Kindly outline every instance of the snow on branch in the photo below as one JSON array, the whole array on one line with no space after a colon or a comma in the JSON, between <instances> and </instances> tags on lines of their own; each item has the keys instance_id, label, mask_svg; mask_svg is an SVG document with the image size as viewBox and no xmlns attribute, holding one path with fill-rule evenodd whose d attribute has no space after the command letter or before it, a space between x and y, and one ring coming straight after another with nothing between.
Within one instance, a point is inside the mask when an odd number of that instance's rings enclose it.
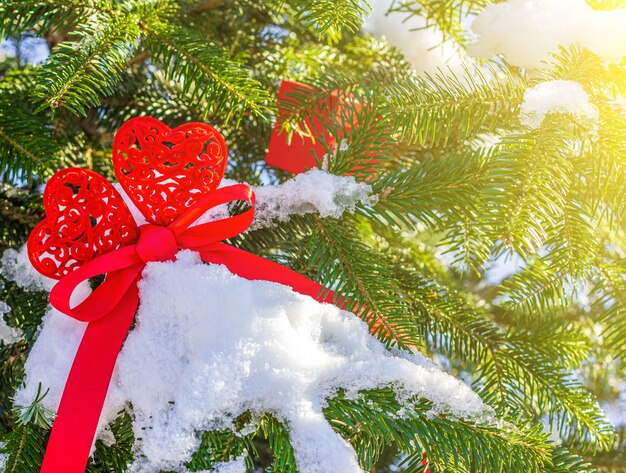
<instances>
[{"instance_id":1,"label":"snow on branch","mask_svg":"<svg viewBox=\"0 0 626 473\"><path fill-rule=\"evenodd\" d=\"M504 2L490 4L481 12L472 25L472 30L480 37L476 43L469 46L468 51L473 56L488 58L496 54L502 53L510 64L528 68L540 68L551 54L558 53L559 46L567 47L573 45L588 49L610 63L620 63L626 54L626 8L596 11L583 0L509 0Z\"/></svg>"},{"instance_id":2,"label":"snow on branch","mask_svg":"<svg viewBox=\"0 0 626 473\"><path fill-rule=\"evenodd\" d=\"M15 342L22 338L22 335L20 330L10 326L6 323L3 317L3 314L10 312L10 307L4 302L0 301L0 340L6 344Z\"/></svg>"},{"instance_id":3,"label":"snow on branch","mask_svg":"<svg viewBox=\"0 0 626 473\"><path fill-rule=\"evenodd\" d=\"M255 215L254 229L270 226L274 223L287 221L291 215L298 214L318 213L322 217L340 218L345 211L354 211L357 204L374 205L378 199L372 195L372 187L362 182L357 182L353 176L338 176L318 169L314 169L296 176L280 185L254 187L257 199L257 211Z\"/></svg>"},{"instance_id":4,"label":"snow on branch","mask_svg":"<svg viewBox=\"0 0 626 473\"><path fill-rule=\"evenodd\" d=\"M400 50L406 59L418 73L436 74L449 69L457 73L463 73L463 63L469 59L461 48L453 41L446 38L441 30L422 16L410 11L389 10L397 3L392 0L370 0L369 2L372 7L372 12L366 20L364 27L365 31L377 37L383 37L392 45Z\"/></svg>"},{"instance_id":5,"label":"snow on branch","mask_svg":"<svg viewBox=\"0 0 626 473\"><path fill-rule=\"evenodd\" d=\"M29 260L26 245L24 245L19 251L12 249L5 250L0 259L0 273L9 280L16 282L18 286L31 290L39 290L50 291L56 282L55 280L43 276L33 268Z\"/></svg>"},{"instance_id":6,"label":"snow on branch","mask_svg":"<svg viewBox=\"0 0 626 473\"><path fill-rule=\"evenodd\" d=\"M296 176L281 184L252 187L256 196L255 219L251 226L252 230L268 227L278 223L288 221L292 215L300 215L316 213L322 217L340 218L346 211L353 212L358 204L373 205L377 202L377 196L373 195L371 186L365 183L357 182L353 176L340 176L318 169L313 169ZM222 205L210 210L197 221L198 224L227 217L228 209L226 205ZM123 197L138 224L145 224L145 219L126 195L120 185L115 186ZM223 179L221 187L236 184L233 180Z\"/></svg>"},{"instance_id":7,"label":"snow on branch","mask_svg":"<svg viewBox=\"0 0 626 473\"><path fill-rule=\"evenodd\" d=\"M244 457L241 457L234 460L227 462L223 462L218 464L211 470L205 470L196 473L247 473L247 468L245 462Z\"/></svg>"},{"instance_id":8,"label":"snow on branch","mask_svg":"<svg viewBox=\"0 0 626 473\"><path fill-rule=\"evenodd\" d=\"M7 460L8 462L9 456L10 455L6 454L0 453L0 471L5 471ZM0 448L1 448L5 445L2 443L0 443Z\"/></svg>"},{"instance_id":9,"label":"snow on branch","mask_svg":"<svg viewBox=\"0 0 626 473\"><path fill-rule=\"evenodd\" d=\"M588 124L593 129L597 128L597 124L599 117L599 112L596 106L590 103L588 95L580 83L569 80L556 80L538 84L537 86L530 88L525 92L520 111L520 120L522 124L534 128L539 128L546 115L553 113L567 113Z\"/></svg>"}]
</instances>

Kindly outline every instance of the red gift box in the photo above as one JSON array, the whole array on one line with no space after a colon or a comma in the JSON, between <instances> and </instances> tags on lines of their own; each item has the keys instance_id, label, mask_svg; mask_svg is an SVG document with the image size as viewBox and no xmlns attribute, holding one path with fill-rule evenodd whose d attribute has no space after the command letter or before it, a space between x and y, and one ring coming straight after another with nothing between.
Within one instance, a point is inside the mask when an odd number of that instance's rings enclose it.
<instances>
[{"instance_id":1,"label":"red gift box","mask_svg":"<svg viewBox=\"0 0 626 473\"><path fill-rule=\"evenodd\" d=\"M335 147L338 141L325 130L330 128L334 125L339 126L338 133L340 139L342 131L348 133L352 130L352 126L358 125L358 114L361 109L361 104L350 95L343 95L337 90L321 96L318 103L314 103L309 109L312 119L304 118L302 125L304 130L312 136L307 136L294 132L290 135L282 129L282 120L287 117L285 103L298 100L293 96L298 93L313 94L318 90L313 87L302 83L287 81L282 81L278 96L278 116L272 132L266 157L266 163L276 168L296 174L302 173L309 169L317 167L316 159L321 160L327 152L327 146ZM367 165L375 165L379 160L373 157L366 161L366 166L355 166L348 174L370 174L364 179L371 179L376 173L376 169Z\"/></svg>"},{"instance_id":2,"label":"red gift box","mask_svg":"<svg viewBox=\"0 0 626 473\"><path fill-rule=\"evenodd\" d=\"M295 132L291 136L286 132L282 130L282 121L286 115L285 109L281 107L281 103L293 100L292 93L301 91L314 93L316 89L310 86L296 82L288 81L283 81L278 94L278 115L276 123L273 129L266 158L266 163L274 167L296 174L304 172L308 169L316 168L316 159L321 159L327 151L319 139L324 139L326 143L331 145L335 144L334 138L323 132L324 126L329 124L328 110L333 110L336 117L340 103L336 96L338 92L334 91L328 96L313 107L313 120L306 119L304 123L316 140L311 137L301 135ZM324 122L319 119L320 114Z\"/></svg>"}]
</instances>

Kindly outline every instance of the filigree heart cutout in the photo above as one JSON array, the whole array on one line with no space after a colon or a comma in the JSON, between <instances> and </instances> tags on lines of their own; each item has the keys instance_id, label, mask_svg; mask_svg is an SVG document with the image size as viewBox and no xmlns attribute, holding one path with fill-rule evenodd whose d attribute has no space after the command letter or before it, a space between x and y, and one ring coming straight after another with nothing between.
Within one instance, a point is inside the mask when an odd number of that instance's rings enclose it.
<instances>
[{"instance_id":1,"label":"filigree heart cutout","mask_svg":"<svg viewBox=\"0 0 626 473\"><path fill-rule=\"evenodd\" d=\"M113 147L113 163L116 176L128 195L149 222L159 225L168 225L206 194L219 186L226 168L228 153L226 144L221 134L211 126L203 123L188 123L172 129L158 120L150 117L136 117L126 122L118 131L115 137Z\"/></svg>"},{"instance_id":2,"label":"filigree heart cutout","mask_svg":"<svg viewBox=\"0 0 626 473\"><path fill-rule=\"evenodd\" d=\"M45 276L56 279L60 279L79 267L84 263L96 257L137 241L139 233L136 223L121 196L113 186L104 177L90 170L77 168L68 168L58 172L47 182L44 192L43 200L46 216L30 234L27 245L29 257L35 269Z\"/></svg>"}]
</instances>

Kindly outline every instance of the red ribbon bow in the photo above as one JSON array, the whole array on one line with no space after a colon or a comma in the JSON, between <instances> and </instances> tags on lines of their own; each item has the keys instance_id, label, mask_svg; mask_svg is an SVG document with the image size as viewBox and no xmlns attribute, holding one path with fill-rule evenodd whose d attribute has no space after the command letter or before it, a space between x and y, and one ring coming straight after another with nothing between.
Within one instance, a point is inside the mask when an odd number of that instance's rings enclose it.
<instances>
[{"instance_id":1,"label":"red ribbon bow","mask_svg":"<svg viewBox=\"0 0 626 473\"><path fill-rule=\"evenodd\" d=\"M120 195L106 179L91 170L71 168L60 171L49 180L44 193L44 205L47 216L32 232L28 241L29 257L34 267L45 276L60 279L50 293L51 304L61 312L88 324L75 357L66 383L41 469L45 473L79 473L84 471L117 357L133 320L139 302L138 281L147 262L172 260L180 248L197 250L204 262L226 265L232 273L248 279L262 279L288 285L298 292L326 302L333 302L333 294L308 278L277 264L222 242L245 231L253 221L255 200L253 190L243 183L217 189L225 171L227 150L223 137L211 125L191 123L172 129L151 117L137 117L126 122L116 134L113 147L113 160L115 173L121 185L149 223L138 227ZM214 207L235 201L246 201L251 207L243 213L220 220L194 225L200 216ZM106 278L83 302L71 308L70 297L80 283L104 273Z\"/></svg>"}]
</instances>

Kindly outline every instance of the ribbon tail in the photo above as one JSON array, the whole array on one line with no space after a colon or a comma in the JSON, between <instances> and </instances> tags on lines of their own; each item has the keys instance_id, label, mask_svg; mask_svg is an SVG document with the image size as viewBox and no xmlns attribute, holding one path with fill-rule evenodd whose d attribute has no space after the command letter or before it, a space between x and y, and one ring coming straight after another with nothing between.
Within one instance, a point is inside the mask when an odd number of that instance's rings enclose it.
<instances>
[{"instance_id":1,"label":"ribbon tail","mask_svg":"<svg viewBox=\"0 0 626 473\"><path fill-rule=\"evenodd\" d=\"M81 341L67 380L42 464L41 473L83 473L86 467L95 434L117 357L134 317L139 301L138 290L136 280L127 291L113 311L105 317L89 323Z\"/></svg>"},{"instance_id":2,"label":"ribbon tail","mask_svg":"<svg viewBox=\"0 0 626 473\"><path fill-rule=\"evenodd\" d=\"M233 273L248 280L263 280L280 283L290 287L296 292L309 296L319 301L334 304L341 308L347 305L347 301L334 301L334 292L300 274L277 263L224 243L216 243L209 248L199 250L200 255L204 262L225 265Z\"/></svg>"}]
</instances>

